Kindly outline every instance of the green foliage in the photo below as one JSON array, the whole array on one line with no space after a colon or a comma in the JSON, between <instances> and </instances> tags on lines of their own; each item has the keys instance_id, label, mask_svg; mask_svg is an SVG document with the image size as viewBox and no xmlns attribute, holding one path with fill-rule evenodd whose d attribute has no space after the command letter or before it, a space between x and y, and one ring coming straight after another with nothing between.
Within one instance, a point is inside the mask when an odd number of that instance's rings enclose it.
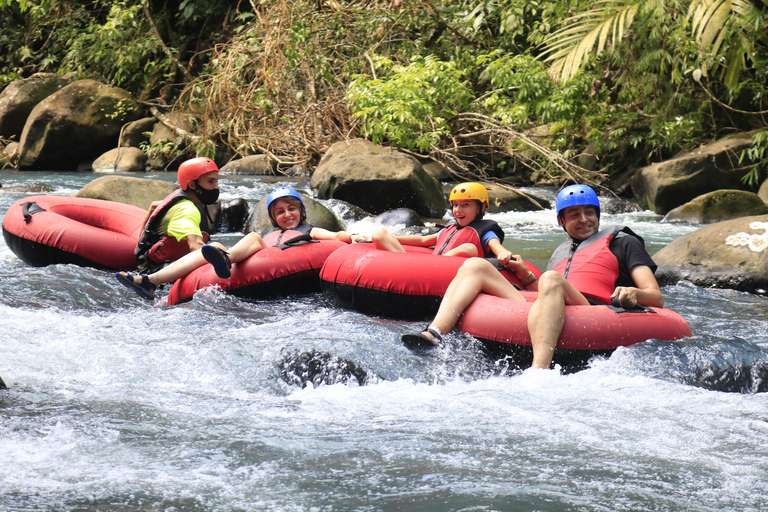
<instances>
[{"instance_id":1,"label":"green foliage","mask_svg":"<svg viewBox=\"0 0 768 512\"><path fill-rule=\"evenodd\" d=\"M742 177L742 182L753 188L757 188L761 183L768 167L768 130L763 130L756 133L753 137L752 146L742 152L739 158L739 165L743 164L745 161L752 162L748 167L749 171Z\"/></svg>"},{"instance_id":2,"label":"green foliage","mask_svg":"<svg viewBox=\"0 0 768 512\"><path fill-rule=\"evenodd\" d=\"M373 79L367 75L361 75L354 79L350 85L346 97L354 117L363 121L362 132L375 143L387 141L396 146L417 150L423 153L451 133L450 118L462 111L474 97L461 74L452 63L440 61L433 57L422 58L417 57L407 66L394 65L389 59L379 59L377 69L391 71L385 78Z\"/></svg>"},{"instance_id":3,"label":"green foliage","mask_svg":"<svg viewBox=\"0 0 768 512\"><path fill-rule=\"evenodd\" d=\"M64 57L62 65L63 69L77 71L80 76L90 76L102 81L135 91L143 91L151 79L158 75L162 76L167 80L172 79L174 74L169 60L164 53L161 41L153 35L140 4L130 5L126 0L112 3L105 23L92 23L74 37Z\"/></svg>"},{"instance_id":4,"label":"green foliage","mask_svg":"<svg viewBox=\"0 0 768 512\"><path fill-rule=\"evenodd\" d=\"M147 141L140 142L139 148L146 154L149 161L151 162L160 163L164 164L172 161L182 155L183 151L178 147L174 141L165 139L161 141L151 143ZM145 132L144 135L147 137L148 141L152 134L151 132Z\"/></svg>"}]
</instances>

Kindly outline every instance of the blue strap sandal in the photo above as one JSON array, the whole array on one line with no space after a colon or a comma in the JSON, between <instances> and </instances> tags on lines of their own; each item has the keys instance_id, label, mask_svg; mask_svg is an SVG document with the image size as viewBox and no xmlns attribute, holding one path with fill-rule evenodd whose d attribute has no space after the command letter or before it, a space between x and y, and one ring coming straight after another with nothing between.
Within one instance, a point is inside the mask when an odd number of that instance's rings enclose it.
<instances>
[{"instance_id":1,"label":"blue strap sandal","mask_svg":"<svg viewBox=\"0 0 768 512\"><path fill-rule=\"evenodd\" d=\"M141 297L148 300L153 300L155 297L155 293L157 286L150 281L147 274L138 274L141 278L141 283L139 284L134 281L134 278L137 274L126 272L117 272L115 275L118 281L124 285L132 289Z\"/></svg>"},{"instance_id":2,"label":"blue strap sandal","mask_svg":"<svg viewBox=\"0 0 768 512\"><path fill-rule=\"evenodd\" d=\"M427 348L433 348L439 345L443 341L441 333L433 327L430 326L418 333L409 333L401 336L401 340L405 346L412 349ZM429 333L432 337L427 336L425 333Z\"/></svg>"},{"instance_id":3,"label":"blue strap sandal","mask_svg":"<svg viewBox=\"0 0 768 512\"><path fill-rule=\"evenodd\" d=\"M219 278L226 279L230 278L231 274L231 262L226 251L214 246L206 244L201 248L201 252L206 261L212 264L213 267L216 274Z\"/></svg>"}]
</instances>

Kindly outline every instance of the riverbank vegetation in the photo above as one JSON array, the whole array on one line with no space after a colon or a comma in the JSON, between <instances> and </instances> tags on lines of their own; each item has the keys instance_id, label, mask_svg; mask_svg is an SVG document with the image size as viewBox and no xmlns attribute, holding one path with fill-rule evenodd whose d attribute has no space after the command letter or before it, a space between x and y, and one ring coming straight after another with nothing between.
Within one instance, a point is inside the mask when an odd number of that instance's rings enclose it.
<instances>
[{"instance_id":1,"label":"riverbank vegetation","mask_svg":"<svg viewBox=\"0 0 768 512\"><path fill-rule=\"evenodd\" d=\"M0 0L0 86L38 72L75 73L127 89L148 107L194 114L193 152L223 158L236 155L267 154L279 164L313 166L331 144L346 137L361 136L420 155L427 155L468 176L486 173L505 176L538 171L542 177L557 174L595 180L654 162L729 134L768 126L768 0L574 0L427 0L407 3L400 0L90 0ZM745 178L757 185L765 171L758 166L745 169ZM768 137L756 137L752 155L768 153Z\"/></svg>"}]
</instances>

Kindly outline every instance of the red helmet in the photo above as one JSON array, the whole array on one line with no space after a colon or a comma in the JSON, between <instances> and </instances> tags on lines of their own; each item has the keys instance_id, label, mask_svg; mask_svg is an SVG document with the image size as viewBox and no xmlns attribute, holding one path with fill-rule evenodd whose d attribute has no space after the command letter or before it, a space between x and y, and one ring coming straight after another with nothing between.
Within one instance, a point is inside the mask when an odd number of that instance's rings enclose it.
<instances>
[{"instance_id":1,"label":"red helmet","mask_svg":"<svg viewBox=\"0 0 768 512\"><path fill-rule=\"evenodd\" d=\"M190 181L195 181L201 176L210 172L219 172L219 170L215 163L210 159L206 157L197 157L184 162L179 166L177 174L179 184L182 190L186 190Z\"/></svg>"}]
</instances>

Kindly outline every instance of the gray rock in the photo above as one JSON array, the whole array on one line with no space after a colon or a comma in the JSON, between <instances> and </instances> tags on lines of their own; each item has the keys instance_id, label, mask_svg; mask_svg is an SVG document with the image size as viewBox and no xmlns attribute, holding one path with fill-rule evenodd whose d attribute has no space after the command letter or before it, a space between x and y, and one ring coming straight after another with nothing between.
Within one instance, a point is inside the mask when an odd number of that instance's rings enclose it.
<instances>
[{"instance_id":1,"label":"gray rock","mask_svg":"<svg viewBox=\"0 0 768 512\"><path fill-rule=\"evenodd\" d=\"M512 211L536 211L551 208L550 202L546 200L533 195L527 195L521 192L502 187L494 184L483 182L482 184L488 189L490 202L488 210L489 213L494 213Z\"/></svg>"},{"instance_id":2,"label":"gray rock","mask_svg":"<svg viewBox=\"0 0 768 512\"><path fill-rule=\"evenodd\" d=\"M175 143L177 147L182 148L186 146L186 138L172 127L178 128L186 132L191 132L194 127L194 119L191 115L181 112L171 112L164 115L164 117L173 127L169 126L161 122L155 123L150 139L150 143L162 143L166 141L171 141Z\"/></svg>"},{"instance_id":3,"label":"gray rock","mask_svg":"<svg viewBox=\"0 0 768 512\"><path fill-rule=\"evenodd\" d=\"M14 157L17 153L19 148L20 147L18 142L10 142L5 146L3 150L3 154L7 155L10 159L10 157Z\"/></svg>"},{"instance_id":4,"label":"gray rock","mask_svg":"<svg viewBox=\"0 0 768 512\"><path fill-rule=\"evenodd\" d=\"M404 208L403 208L381 213L373 219L375 223L390 227L393 226L398 226L411 227L418 226L420 227L425 225L423 221L414 210Z\"/></svg>"},{"instance_id":5,"label":"gray rock","mask_svg":"<svg viewBox=\"0 0 768 512\"><path fill-rule=\"evenodd\" d=\"M318 196L323 199L334 198L345 200L375 214L398 208L411 208L424 217L441 218L445 212L446 202L439 182L425 171L419 162L411 156L378 146L362 139L335 143L322 158L311 180L311 186L318 191Z\"/></svg>"},{"instance_id":6,"label":"gray rock","mask_svg":"<svg viewBox=\"0 0 768 512\"><path fill-rule=\"evenodd\" d=\"M768 180L765 180L760 187L757 193L760 198L767 204L768 204Z\"/></svg>"},{"instance_id":7,"label":"gray rock","mask_svg":"<svg viewBox=\"0 0 768 512\"><path fill-rule=\"evenodd\" d=\"M134 205L141 208L147 209L153 201L158 201L179 188L176 184L163 181L121 176L103 176L92 181L75 194L76 197L82 197L115 201Z\"/></svg>"},{"instance_id":8,"label":"gray rock","mask_svg":"<svg viewBox=\"0 0 768 512\"><path fill-rule=\"evenodd\" d=\"M140 107L127 91L91 80L81 80L70 84L47 97L36 106L28 117L20 139L19 168L23 170L76 170L84 161L90 169L91 162L99 155L116 146L120 130L124 124L140 117Z\"/></svg>"},{"instance_id":9,"label":"gray rock","mask_svg":"<svg viewBox=\"0 0 768 512\"><path fill-rule=\"evenodd\" d=\"M144 172L146 166L147 158L145 153L136 147L121 147L110 150L98 157L92 164L93 171L99 173L122 172Z\"/></svg>"},{"instance_id":10,"label":"gray rock","mask_svg":"<svg viewBox=\"0 0 768 512\"><path fill-rule=\"evenodd\" d=\"M246 199L240 198L239 199L231 200L226 203L221 204L220 224L217 231L222 232L238 232L242 231L244 227L249 214L249 205Z\"/></svg>"},{"instance_id":11,"label":"gray rock","mask_svg":"<svg viewBox=\"0 0 768 512\"><path fill-rule=\"evenodd\" d=\"M752 162L739 162L739 157L742 151L750 147L752 143L751 132L721 139L711 144L677 156L670 160L639 169L631 179L632 190L641 206L664 215L674 208L703 194L722 189L748 190L750 188L740 181L745 173L743 167Z\"/></svg>"},{"instance_id":12,"label":"gray rock","mask_svg":"<svg viewBox=\"0 0 768 512\"><path fill-rule=\"evenodd\" d=\"M36 105L47 97L56 92L73 81L74 74L62 75L51 73L37 73L25 79L16 80L8 84L0 93L0 137L9 139L13 137L18 141L21 135L28 117Z\"/></svg>"},{"instance_id":13,"label":"gray rock","mask_svg":"<svg viewBox=\"0 0 768 512\"><path fill-rule=\"evenodd\" d=\"M681 280L688 280L699 286L707 287L730 288L745 291L764 293L768 288L768 215L737 218L736 219L708 225L676 239L654 255L653 259L659 267L656 274L660 284L671 284Z\"/></svg>"},{"instance_id":14,"label":"gray rock","mask_svg":"<svg viewBox=\"0 0 768 512\"><path fill-rule=\"evenodd\" d=\"M155 125L159 122L155 117L146 117L141 119L128 123L123 127L119 145L121 147L132 147L139 148L142 142L148 142L151 134L154 130Z\"/></svg>"},{"instance_id":15,"label":"gray rock","mask_svg":"<svg viewBox=\"0 0 768 512\"><path fill-rule=\"evenodd\" d=\"M275 175L275 165L267 155L252 155L239 159L230 161L219 170L223 174L246 175Z\"/></svg>"},{"instance_id":16,"label":"gray rock","mask_svg":"<svg viewBox=\"0 0 768 512\"><path fill-rule=\"evenodd\" d=\"M700 196L685 204L670 211L664 218L663 222L710 223L724 221L741 217L768 214L768 206L756 193L738 190L718 190Z\"/></svg>"}]
</instances>

